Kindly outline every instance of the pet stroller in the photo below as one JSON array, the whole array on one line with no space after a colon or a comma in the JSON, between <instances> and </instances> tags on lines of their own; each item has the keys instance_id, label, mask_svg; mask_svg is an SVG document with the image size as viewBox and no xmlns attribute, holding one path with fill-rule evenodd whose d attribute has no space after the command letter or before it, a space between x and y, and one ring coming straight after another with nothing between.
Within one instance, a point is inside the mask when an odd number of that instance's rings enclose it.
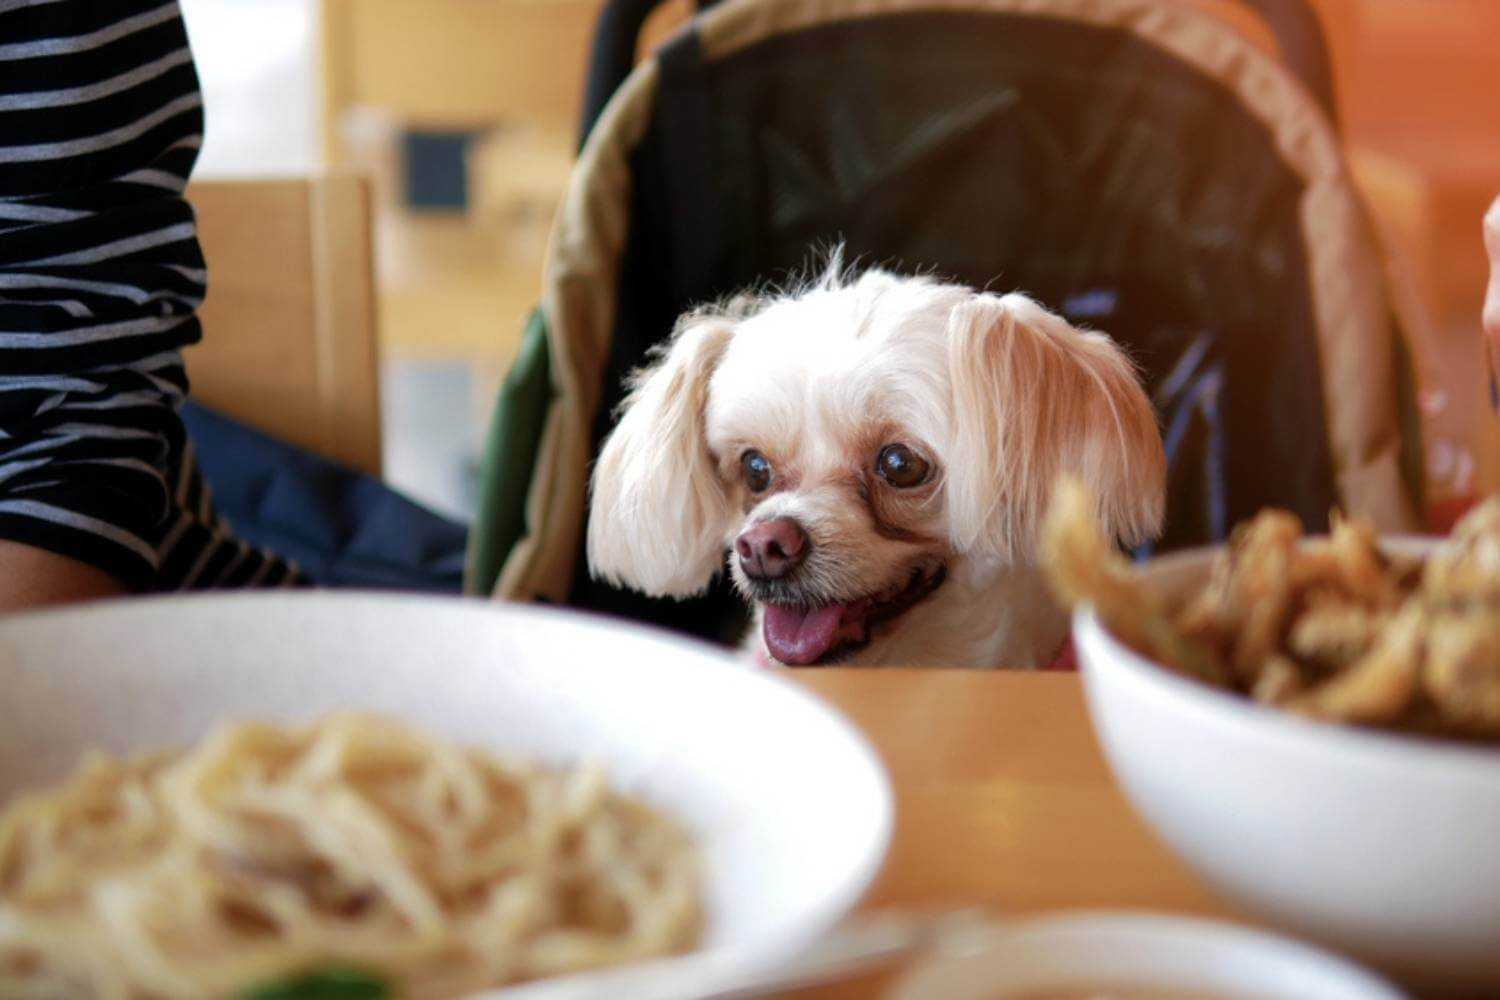
<instances>
[{"instance_id":1,"label":"pet stroller","mask_svg":"<svg viewBox=\"0 0 1500 1000\"><path fill-rule=\"evenodd\" d=\"M1383 531L1419 527L1421 454L1407 334L1339 144L1322 33L1301 0L1255 0L1277 34L1282 64L1216 18L1181 0L733 0L703 12L622 80L651 0L617 0L600 23L582 151L552 233L542 297L498 401L483 468L481 513L471 534L468 589L513 599L549 601L653 622L708 638L729 639L743 619L723 580L700 599L656 601L591 580L583 557L588 472L622 396L622 382L688 307L800 269L814 244L846 243L846 257L897 269L920 268L996 290L1022 289L1077 324L1109 331L1142 365L1169 452L1168 528L1156 551L1222 540L1233 523L1270 504L1292 509L1317 531L1335 507L1372 518Z\"/></svg>"}]
</instances>

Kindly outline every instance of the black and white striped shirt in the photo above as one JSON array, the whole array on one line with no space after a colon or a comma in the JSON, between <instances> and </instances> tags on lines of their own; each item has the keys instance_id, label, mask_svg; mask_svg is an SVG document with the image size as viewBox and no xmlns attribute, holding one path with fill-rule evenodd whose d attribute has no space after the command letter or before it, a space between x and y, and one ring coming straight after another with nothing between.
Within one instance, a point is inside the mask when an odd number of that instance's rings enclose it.
<instances>
[{"instance_id":1,"label":"black and white striped shirt","mask_svg":"<svg viewBox=\"0 0 1500 1000\"><path fill-rule=\"evenodd\" d=\"M206 275L191 208L182 195L204 133L202 99L178 3L158 0L0 0L0 538L34 545L96 565L137 590L280 584L298 577L289 565L232 537L213 509L177 412L189 386L180 350L201 338L195 311L203 299Z\"/></svg>"}]
</instances>

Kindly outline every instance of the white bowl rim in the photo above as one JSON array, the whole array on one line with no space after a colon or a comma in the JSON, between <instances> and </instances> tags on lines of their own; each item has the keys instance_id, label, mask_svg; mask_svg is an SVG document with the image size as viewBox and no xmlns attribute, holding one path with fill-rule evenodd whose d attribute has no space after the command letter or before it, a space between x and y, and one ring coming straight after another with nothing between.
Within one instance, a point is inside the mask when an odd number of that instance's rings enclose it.
<instances>
[{"instance_id":1,"label":"white bowl rim","mask_svg":"<svg viewBox=\"0 0 1500 1000\"><path fill-rule=\"evenodd\" d=\"M1227 723L1259 737L1323 754L1338 753L1350 761L1369 766L1397 766L1424 771L1428 780L1450 781L1455 778L1491 782L1500 781L1500 747L1491 748L1305 718L1183 676L1156 661L1148 659L1110 633L1091 606L1081 604L1073 614L1073 628L1080 651L1079 662L1084 675L1114 670L1139 683L1145 691L1203 719ZM1082 649L1097 642L1109 655L1094 660L1082 654ZM1170 556L1184 560L1201 550Z\"/></svg>"},{"instance_id":2,"label":"white bowl rim","mask_svg":"<svg viewBox=\"0 0 1500 1000\"><path fill-rule=\"evenodd\" d=\"M1264 927L1225 919L1194 916L1144 909L1068 909L1004 922L976 937L974 951L954 956L957 960L984 953L986 936L992 934L994 938L1069 935L1139 933L1193 947L1220 945L1238 949L1256 949L1277 965L1293 962L1312 963L1318 972L1338 976L1369 994L1369 1000L1405 1000L1407 995L1378 973L1344 955ZM897 987L905 991L914 989L925 962L901 980ZM934 965L943 964L942 958L931 960ZM910 992L899 992L898 996L907 998Z\"/></svg>"},{"instance_id":3,"label":"white bowl rim","mask_svg":"<svg viewBox=\"0 0 1500 1000\"><path fill-rule=\"evenodd\" d=\"M102 614L133 614L137 609L236 603L382 603L433 606L470 613L571 622L592 629L623 630L649 642L674 647L705 662L707 668L740 672L774 686L818 715L845 737L854 753L871 769L879 799L877 827L866 842L867 849L850 868L842 884L776 937L750 944L701 947L686 954L548 978L536 982L589 992L591 982L606 983L612 975L630 976L647 975L657 966L679 966L691 962L707 968L757 966L772 956L785 956L825 932L866 897L886 863L894 833L896 805L890 771L869 737L834 705L789 678L783 671L766 669L723 648L670 631L611 616L564 607L497 601L478 595L435 594L352 588L219 591L206 591L107 598L81 603L58 605L0 615L0 638L11 628L36 620L64 619ZM473 993L474 1000L505 995L505 987Z\"/></svg>"},{"instance_id":4,"label":"white bowl rim","mask_svg":"<svg viewBox=\"0 0 1500 1000\"><path fill-rule=\"evenodd\" d=\"M109 613L131 614L138 608L174 605L264 603L382 603L435 606L511 616L578 621L620 629L719 660L721 665L753 671L760 670L753 662L735 656L725 648L669 630L598 612L545 603L528 604L467 593L441 593L368 588L329 588L312 587L209 590L121 595L0 613L0 631L31 621ZM806 694L799 686L791 685L792 690Z\"/></svg>"}]
</instances>

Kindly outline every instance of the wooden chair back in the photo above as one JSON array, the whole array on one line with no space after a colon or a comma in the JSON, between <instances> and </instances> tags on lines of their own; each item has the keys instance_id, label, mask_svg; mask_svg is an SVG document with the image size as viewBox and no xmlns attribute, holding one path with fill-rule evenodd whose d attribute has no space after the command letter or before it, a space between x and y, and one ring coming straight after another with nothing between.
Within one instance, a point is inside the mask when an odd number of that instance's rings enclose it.
<instances>
[{"instance_id":1,"label":"wooden chair back","mask_svg":"<svg viewBox=\"0 0 1500 1000\"><path fill-rule=\"evenodd\" d=\"M376 476L381 472L380 410L368 184L360 178L336 176L302 179L207 181L189 185L187 196L197 212L200 239L209 270L207 298L201 310L204 340L185 354L194 399L282 439Z\"/></svg>"}]
</instances>

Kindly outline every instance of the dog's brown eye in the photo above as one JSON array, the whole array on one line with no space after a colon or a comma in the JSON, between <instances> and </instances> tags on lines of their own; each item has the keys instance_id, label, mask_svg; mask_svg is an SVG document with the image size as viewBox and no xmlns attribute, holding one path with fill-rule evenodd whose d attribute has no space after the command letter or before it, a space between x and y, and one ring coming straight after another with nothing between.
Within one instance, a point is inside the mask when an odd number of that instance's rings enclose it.
<instances>
[{"instance_id":1,"label":"dog's brown eye","mask_svg":"<svg viewBox=\"0 0 1500 1000\"><path fill-rule=\"evenodd\" d=\"M771 483L773 471L770 462L759 452L751 450L744 453L741 460L747 485L752 492L759 493L767 489Z\"/></svg>"},{"instance_id":2,"label":"dog's brown eye","mask_svg":"<svg viewBox=\"0 0 1500 1000\"><path fill-rule=\"evenodd\" d=\"M892 444L883 448L877 457L876 472L891 485L900 488L910 488L920 484L926 480L929 470L929 464L904 444Z\"/></svg>"}]
</instances>

